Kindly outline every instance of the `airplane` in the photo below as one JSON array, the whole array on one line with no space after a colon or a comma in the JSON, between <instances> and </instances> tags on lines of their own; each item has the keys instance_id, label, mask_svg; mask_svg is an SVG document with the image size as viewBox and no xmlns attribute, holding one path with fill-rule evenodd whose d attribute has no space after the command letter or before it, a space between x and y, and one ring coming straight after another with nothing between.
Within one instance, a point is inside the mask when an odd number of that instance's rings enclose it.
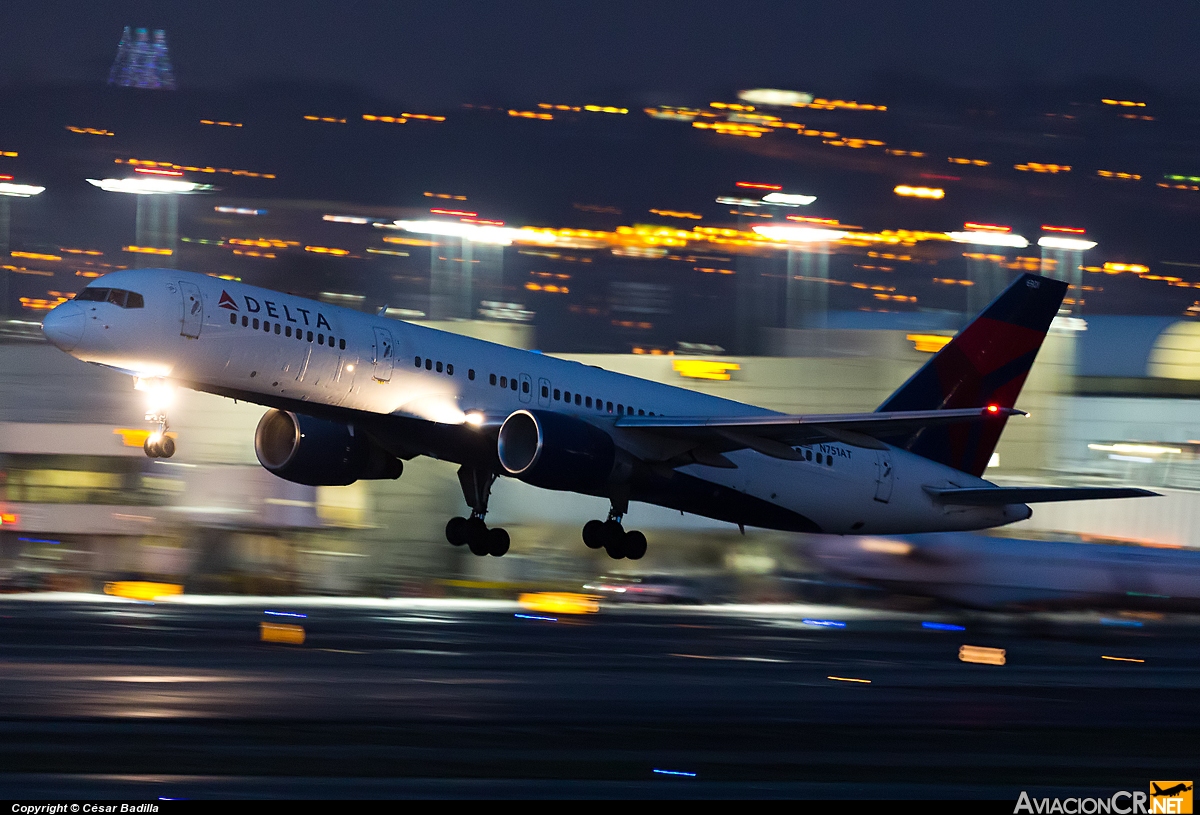
<instances>
[{"instance_id":1,"label":"airplane","mask_svg":"<svg viewBox=\"0 0 1200 815\"><path fill-rule=\"evenodd\" d=\"M1182 793L1192 790L1193 786L1184 782L1179 783L1165 789L1161 789L1158 785L1153 782L1151 783L1153 790L1150 796L1158 797L1162 796L1169 797L1177 796Z\"/></svg>"},{"instance_id":2,"label":"airplane","mask_svg":"<svg viewBox=\"0 0 1200 815\"><path fill-rule=\"evenodd\" d=\"M1155 493L1133 488L998 487L981 477L1009 416L1026 415L1013 405L1067 288L1063 281L1024 273L873 413L791 415L547 356L201 274L160 268L105 273L44 317L42 328L47 340L76 358L131 374L138 389L183 387L266 406L253 438L257 459L269 472L295 483L319 486L400 477L404 461L421 455L459 464L458 477L470 514L447 521L446 538L478 555L502 556L511 546L507 531L486 525L489 496L497 477L514 478L544 489L571 491L610 499L608 517L586 521L582 542L615 558L640 559L648 547L645 534L623 528L630 502L645 502L738 525L798 532L845 534L888 534L983 529L1029 518L1033 502L1146 496ZM156 429L145 442L146 455L169 457L176 451L165 412L151 412Z\"/></svg>"}]
</instances>

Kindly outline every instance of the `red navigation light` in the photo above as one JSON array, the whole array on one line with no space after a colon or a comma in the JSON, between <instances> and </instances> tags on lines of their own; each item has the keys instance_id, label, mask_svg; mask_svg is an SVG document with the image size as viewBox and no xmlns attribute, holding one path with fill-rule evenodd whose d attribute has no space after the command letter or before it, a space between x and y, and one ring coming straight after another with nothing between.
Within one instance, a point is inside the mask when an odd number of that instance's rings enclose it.
<instances>
[{"instance_id":1,"label":"red navigation light","mask_svg":"<svg viewBox=\"0 0 1200 815\"><path fill-rule=\"evenodd\" d=\"M9 175L4 175L0 174L0 180L9 181L13 180L15 176Z\"/></svg>"},{"instance_id":2,"label":"red navigation light","mask_svg":"<svg viewBox=\"0 0 1200 815\"><path fill-rule=\"evenodd\" d=\"M778 191L782 190L782 185L748 182L740 181L735 183L738 188L759 189Z\"/></svg>"},{"instance_id":3,"label":"red navigation light","mask_svg":"<svg viewBox=\"0 0 1200 815\"><path fill-rule=\"evenodd\" d=\"M985 231L1003 233L1010 233L1013 229L1008 226L970 222L964 223L964 229L972 231Z\"/></svg>"},{"instance_id":4,"label":"red navigation light","mask_svg":"<svg viewBox=\"0 0 1200 815\"><path fill-rule=\"evenodd\" d=\"M135 173L149 174L163 176L179 177L184 175L182 171L167 170L151 168L135 167Z\"/></svg>"},{"instance_id":5,"label":"red navigation light","mask_svg":"<svg viewBox=\"0 0 1200 815\"><path fill-rule=\"evenodd\" d=\"M446 215L450 215L462 217L477 217L478 213L459 210L452 210L446 209L434 208L429 211L433 214Z\"/></svg>"},{"instance_id":6,"label":"red navigation light","mask_svg":"<svg viewBox=\"0 0 1200 815\"><path fill-rule=\"evenodd\" d=\"M1067 227L1063 226L1042 225L1041 227L1042 231L1077 234L1083 234L1087 231L1082 228Z\"/></svg>"},{"instance_id":7,"label":"red navigation light","mask_svg":"<svg viewBox=\"0 0 1200 815\"><path fill-rule=\"evenodd\" d=\"M996 404L989 404L986 408L987 413L994 415L1000 413L1000 407Z\"/></svg>"}]
</instances>

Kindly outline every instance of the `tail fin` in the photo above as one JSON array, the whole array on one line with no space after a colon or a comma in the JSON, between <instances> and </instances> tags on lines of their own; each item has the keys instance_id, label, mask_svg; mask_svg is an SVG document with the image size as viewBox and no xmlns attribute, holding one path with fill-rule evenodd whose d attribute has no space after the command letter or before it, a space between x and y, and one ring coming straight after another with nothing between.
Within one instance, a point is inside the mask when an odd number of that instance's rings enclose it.
<instances>
[{"instance_id":1,"label":"tail fin","mask_svg":"<svg viewBox=\"0 0 1200 815\"><path fill-rule=\"evenodd\" d=\"M877 409L883 411L933 410L984 407L994 404L1003 407L1013 407L1046 334L1066 292L1066 282L1024 273ZM917 431L898 445L922 456L977 476L982 476L1007 419L999 418L993 421L951 426L927 427Z\"/></svg>"}]
</instances>

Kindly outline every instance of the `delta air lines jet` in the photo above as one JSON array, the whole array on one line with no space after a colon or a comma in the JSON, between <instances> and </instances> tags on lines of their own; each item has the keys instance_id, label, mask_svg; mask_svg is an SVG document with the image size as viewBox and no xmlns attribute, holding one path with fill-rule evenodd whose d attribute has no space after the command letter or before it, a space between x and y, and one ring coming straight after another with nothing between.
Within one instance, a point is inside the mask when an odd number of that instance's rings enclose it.
<instances>
[{"instance_id":1,"label":"delta air lines jet","mask_svg":"<svg viewBox=\"0 0 1200 815\"><path fill-rule=\"evenodd\" d=\"M509 548L509 534L485 524L490 491L497 477L515 478L548 490L572 491L610 499L609 517L584 524L583 541L615 558L642 558L647 538L621 525L631 501L651 503L744 526L832 534L888 534L982 529L1030 518L1032 502L1153 495L1133 488L996 487L981 477L1009 417L1028 372L1067 288L1064 282L1025 273L873 413L789 416L746 404L213 277L164 269L122 270L100 277L44 317L43 332L57 347L79 359L127 372L143 387L181 386L267 406L253 439L260 464L280 478L307 485L347 485L359 479L397 479L405 461L423 455L460 464L458 475L470 514L447 522L447 540L480 555L503 555ZM149 456L171 456L175 447L162 414L145 448Z\"/></svg>"}]
</instances>

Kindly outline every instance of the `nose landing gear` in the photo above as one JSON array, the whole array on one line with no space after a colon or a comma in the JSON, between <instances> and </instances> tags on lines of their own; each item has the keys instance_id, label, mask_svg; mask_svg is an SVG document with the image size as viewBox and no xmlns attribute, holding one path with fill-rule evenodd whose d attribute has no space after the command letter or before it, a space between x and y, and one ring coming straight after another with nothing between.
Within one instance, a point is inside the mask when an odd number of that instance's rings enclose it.
<instances>
[{"instance_id":1,"label":"nose landing gear","mask_svg":"<svg viewBox=\"0 0 1200 815\"><path fill-rule=\"evenodd\" d=\"M162 380L151 380L135 377L135 390L147 392L148 402L145 420L157 426L148 436L143 445L144 451L149 458L171 458L176 450L175 440L167 433L168 425L166 410L173 394L171 386Z\"/></svg>"},{"instance_id":2,"label":"nose landing gear","mask_svg":"<svg viewBox=\"0 0 1200 815\"><path fill-rule=\"evenodd\" d=\"M447 523L445 533L448 541L455 546L466 545L472 553L478 556L503 556L510 548L510 535L502 528L488 528L484 520L491 488L496 477L494 473L464 466L458 472L465 500L473 508L470 517L453 517Z\"/></svg>"}]
</instances>

